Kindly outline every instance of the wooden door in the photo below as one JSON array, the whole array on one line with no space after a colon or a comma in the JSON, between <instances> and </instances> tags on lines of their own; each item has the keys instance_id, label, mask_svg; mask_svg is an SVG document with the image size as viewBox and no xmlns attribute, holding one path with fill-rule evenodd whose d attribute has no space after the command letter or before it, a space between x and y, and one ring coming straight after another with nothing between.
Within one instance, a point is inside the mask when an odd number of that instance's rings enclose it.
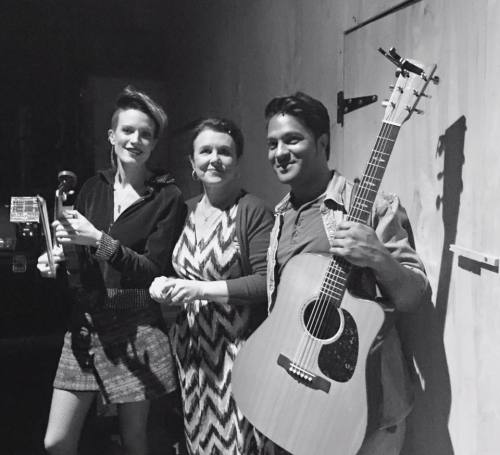
<instances>
[{"instance_id":1,"label":"wooden door","mask_svg":"<svg viewBox=\"0 0 500 455\"><path fill-rule=\"evenodd\" d=\"M492 327L500 322L500 281L497 260L500 255L500 205L497 201L500 190L500 158L497 152L500 133L498 126L500 90L495 82L500 75L500 60L497 55L499 6L495 3L442 0L410 3L344 34L344 96L348 98L376 94L380 101L389 96L388 86L394 78L394 66L376 50L395 46L401 56L437 64L441 83L427 91L433 97L422 102L423 115L415 115L402 127L381 188L399 195L410 216L418 251L424 261L433 290L432 302L425 303L418 313L404 318L408 346L420 378L414 411L410 416L404 455L498 453L500 437L495 429L500 423L500 388L492 385L500 380L500 366L499 331ZM347 114L344 120L343 148L334 159L335 166L351 179L361 175L379 129L383 111L378 103Z\"/></svg>"}]
</instances>

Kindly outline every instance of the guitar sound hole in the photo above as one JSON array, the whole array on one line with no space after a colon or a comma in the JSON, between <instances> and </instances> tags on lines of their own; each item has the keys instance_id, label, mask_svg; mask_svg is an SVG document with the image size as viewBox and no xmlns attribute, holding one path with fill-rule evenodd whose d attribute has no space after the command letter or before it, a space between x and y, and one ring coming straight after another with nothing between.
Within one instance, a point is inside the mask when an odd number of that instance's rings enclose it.
<instances>
[{"instance_id":1,"label":"guitar sound hole","mask_svg":"<svg viewBox=\"0 0 500 455\"><path fill-rule=\"evenodd\" d=\"M319 304L315 301L308 304L304 312L304 323L307 331L314 337L321 340L331 339L338 331L341 326L342 321L336 308L330 304Z\"/></svg>"}]
</instances>

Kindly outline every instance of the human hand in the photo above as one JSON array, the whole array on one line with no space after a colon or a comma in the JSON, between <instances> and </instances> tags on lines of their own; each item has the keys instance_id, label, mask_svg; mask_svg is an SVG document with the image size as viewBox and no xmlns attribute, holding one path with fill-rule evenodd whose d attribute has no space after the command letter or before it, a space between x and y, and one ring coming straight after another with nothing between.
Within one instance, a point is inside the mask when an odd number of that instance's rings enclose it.
<instances>
[{"instance_id":1,"label":"human hand","mask_svg":"<svg viewBox=\"0 0 500 455\"><path fill-rule=\"evenodd\" d=\"M169 303L175 305L179 305L190 302L197 299L204 299L203 286L205 282L201 281L162 277L157 277L150 286L150 294L152 298L160 303Z\"/></svg>"},{"instance_id":2,"label":"human hand","mask_svg":"<svg viewBox=\"0 0 500 455\"><path fill-rule=\"evenodd\" d=\"M383 259L389 253L385 247L380 241L372 228L364 224L351 221L342 221L337 227L330 252L338 256L342 257L355 266L364 267L376 268L377 263Z\"/></svg>"},{"instance_id":3,"label":"human hand","mask_svg":"<svg viewBox=\"0 0 500 455\"><path fill-rule=\"evenodd\" d=\"M65 210L63 216L54 222L56 240L61 244L73 244L80 245L97 246L98 242L101 238L102 232L96 228L91 222L76 210Z\"/></svg>"},{"instance_id":4,"label":"human hand","mask_svg":"<svg viewBox=\"0 0 500 455\"><path fill-rule=\"evenodd\" d=\"M65 260L64 254L62 248L59 246L54 246L52 252L52 257L54 262L55 268L54 272L49 266L48 255L46 251L38 258L37 267L42 277L46 278L49 277L54 277L59 264Z\"/></svg>"},{"instance_id":5,"label":"human hand","mask_svg":"<svg viewBox=\"0 0 500 455\"><path fill-rule=\"evenodd\" d=\"M159 303L171 303L170 294L170 290L173 286L173 282L175 279L169 277L161 276L155 278L151 284L149 289L150 297Z\"/></svg>"}]
</instances>

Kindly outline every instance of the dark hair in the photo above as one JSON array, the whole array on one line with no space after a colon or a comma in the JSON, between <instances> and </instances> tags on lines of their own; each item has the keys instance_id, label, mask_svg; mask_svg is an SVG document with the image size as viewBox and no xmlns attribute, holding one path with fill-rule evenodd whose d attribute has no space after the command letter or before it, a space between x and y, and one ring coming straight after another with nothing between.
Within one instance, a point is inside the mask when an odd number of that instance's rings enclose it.
<instances>
[{"instance_id":1,"label":"dark hair","mask_svg":"<svg viewBox=\"0 0 500 455\"><path fill-rule=\"evenodd\" d=\"M153 121L155 125L154 137L156 139L161 136L168 120L166 113L160 105L154 101L145 93L136 89L132 86L128 84L118 96L115 103L115 108L111 120L111 126L114 131L118 123L118 116L120 112L129 109L136 109L148 115Z\"/></svg>"},{"instance_id":2,"label":"dark hair","mask_svg":"<svg viewBox=\"0 0 500 455\"><path fill-rule=\"evenodd\" d=\"M205 130L212 130L218 132L225 133L232 137L235 144L236 155L239 159L242 156L244 147L244 140L243 135L240 129L233 121L222 118L210 117L208 118L204 118L194 122L192 129L190 154L192 157L194 152L193 145L195 140L200 133Z\"/></svg>"},{"instance_id":3,"label":"dark hair","mask_svg":"<svg viewBox=\"0 0 500 455\"><path fill-rule=\"evenodd\" d=\"M311 130L316 140L323 134L327 134L328 142L326 148L326 158L329 159L330 151L330 120L328 111L324 105L318 100L302 92L299 91L292 95L273 98L267 105L265 109L265 118L268 123L272 116L279 114L285 114L296 117L304 126Z\"/></svg>"}]
</instances>

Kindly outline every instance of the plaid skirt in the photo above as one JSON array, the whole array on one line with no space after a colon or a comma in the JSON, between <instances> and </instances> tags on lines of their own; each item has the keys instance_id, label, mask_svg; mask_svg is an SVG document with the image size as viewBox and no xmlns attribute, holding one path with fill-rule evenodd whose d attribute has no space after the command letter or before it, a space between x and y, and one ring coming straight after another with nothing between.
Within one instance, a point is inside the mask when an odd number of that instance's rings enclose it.
<instances>
[{"instance_id":1,"label":"plaid skirt","mask_svg":"<svg viewBox=\"0 0 500 455\"><path fill-rule=\"evenodd\" d=\"M76 305L73 312L69 329L65 336L64 343L54 383L54 388L75 391L99 391L106 403L121 403L142 401L156 398L173 391L177 386L175 368L169 340L159 306L153 302L137 308L112 308L106 307L99 309L85 310Z\"/></svg>"}]
</instances>

